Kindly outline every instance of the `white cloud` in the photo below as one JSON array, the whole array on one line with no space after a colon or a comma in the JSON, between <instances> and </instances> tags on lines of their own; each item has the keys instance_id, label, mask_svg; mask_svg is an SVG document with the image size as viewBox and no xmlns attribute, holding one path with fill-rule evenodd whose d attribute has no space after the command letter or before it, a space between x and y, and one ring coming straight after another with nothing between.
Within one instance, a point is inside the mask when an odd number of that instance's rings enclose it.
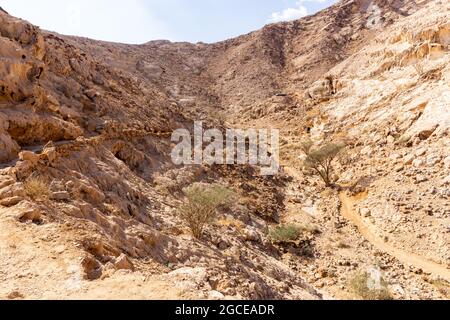
<instances>
[{"instance_id":1,"label":"white cloud","mask_svg":"<svg viewBox=\"0 0 450 320\"><path fill-rule=\"evenodd\" d=\"M293 20L299 19L308 15L308 10L304 3L309 2L325 3L328 0L299 0L296 2L296 6L292 8L288 8L280 12L276 12L272 13L269 19L270 23L271 22L292 21Z\"/></svg>"},{"instance_id":2,"label":"white cloud","mask_svg":"<svg viewBox=\"0 0 450 320\"><path fill-rule=\"evenodd\" d=\"M131 43L143 43L153 39L170 39L171 37L164 23L154 16L145 0L67 0L63 1L57 0L42 0L38 1L22 0L0 0L0 6L13 15L28 20L44 29L64 34L83 36L100 40Z\"/></svg>"}]
</instances>

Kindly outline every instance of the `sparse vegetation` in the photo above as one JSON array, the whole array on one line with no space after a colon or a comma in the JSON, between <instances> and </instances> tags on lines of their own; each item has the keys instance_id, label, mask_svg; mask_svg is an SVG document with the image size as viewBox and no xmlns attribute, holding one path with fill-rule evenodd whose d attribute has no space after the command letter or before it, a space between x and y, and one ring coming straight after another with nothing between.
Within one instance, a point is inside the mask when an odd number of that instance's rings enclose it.
<instances>
[{"instance_id":1,"label":"sparse vegetation","mask_svg":"<svg viewBox=\"0 0 450 320\"><path fill-rule=\"evenodd\" d=\"M301 234L301 229L299 226L290 224L288 225L280 225L272 229L269 234L269 237L273 243L279 243L294 242L298 240Z\"/></svg>"},{"instance_id":2,"label":"sparse vegetation","mask_svg":"<svg viewBox=\"0 0 450 320\"><path fill-rule=\"evenodd\" d=\"M380 277L379 281L376 281L376 279L373 279L370 273L366 271L361 271L354 275L350 282L350 287L353 292L361 298L365 300L392 300L393 298L388 289L386 283L383 278Z\"/></svg>"},{"instance_id":3,"label":"sparse vegetation","mask_svg":"<svg viewBox=\"0 0 450 320\"><path fill-rule=\"evenodd\" d=\"M26 193L31 199L36 200L44 200L50 198L51 192L48 184L43 178L39 177L29 177L24 183L24 189Z\"/></svg>"},{"instance_id":4,"label":"sparse vegetation","mask_svg":"<svg viewBox=\"0 0 450 320\"><path fill-rule=\"evenodd\" d=\"M450 299L450 283L444 280L440 279L437 279L433 280L429 280L428 282L435 286L442 295L448 299Z\"/></svg>"},{"instance_id":5,"label":"sparse vegetation","mask_svg":"<svg viewBox=\"0 0 450 320\"><path fill-rule=\"evenodd\" d=\"M194 237L198 239L202 236L205 226L213 221L216 216L219 209L229 206L233 197L233 192L224 186L218 185L209 185L196 183L184 190L186 197L186 201L179 209L180 216L187 224L191 231Z\"/></svg>"},{"instance_id":6,"label":"sparse vegetation","mask_svg":"<svg viewBox=\"0 0 450 320\"><path fill-rule=\"evenodd\" d=\"M306 156L306 158L304 161L304 166L319 175L325 183L327 187L333 186L332 176L334 171L333 169L334 165L334 162L345 148L345 144L341 143L328 143L318 149L314 149L314 144L311 140L307 140L301 144L300 148Z\"/></svg>"},{"instance_id":7,"label":"sparse vegetation","mask_svg":"<svg viewBox=\"0 0 450 320\"><path fill-rule=\"evenodd\" d=\"M269 233L269 238L275 246L276 245L282 247L285 252L290 252L301 256L310 258L314 257L314 246L311 240L306 234L307 233L314 235L321 232L318 228L311 226L304 226L289 224L285 225L280 225L272 229Z\"/></svg>"}]
</instances>

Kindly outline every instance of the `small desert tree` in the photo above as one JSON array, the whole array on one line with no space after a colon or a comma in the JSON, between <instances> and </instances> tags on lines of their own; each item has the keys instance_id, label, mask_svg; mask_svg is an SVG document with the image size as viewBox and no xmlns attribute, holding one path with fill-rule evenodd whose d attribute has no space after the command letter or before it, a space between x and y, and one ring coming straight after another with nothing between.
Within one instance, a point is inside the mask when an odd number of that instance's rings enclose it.
<instances>
[{"instance_id":1,"label":"small desert tree","mask_svg":"<svg viewBox=\"0 0 450 320\"><path fill-rule=\"evenodd\" d=\"M207 224L212 222L216 216L219 209L223 208L230 205L233 194L233 192L225 187L220 185L212 185L196 183L184 190L186 197L186 201L179 209L180 216L187 224L195 238L200 239L204 229Z\"/></svg>"},{"instance_id":2,"label":"small desert tree","mask_svg":"<svg viewBox=\"0 0 450 320\"><path fill-rule=\"evenodd\" d=\"M304 162L305 167L312 170L322 178L328 188L332 186L332 178L333 168L334 162L345 148L345 144L341 143L328 143L321 147L317 149L313 149L314 143L309 140L302 143L301 146L302 151L306 154L306 158Z\"/></svg>"}]
</instances>

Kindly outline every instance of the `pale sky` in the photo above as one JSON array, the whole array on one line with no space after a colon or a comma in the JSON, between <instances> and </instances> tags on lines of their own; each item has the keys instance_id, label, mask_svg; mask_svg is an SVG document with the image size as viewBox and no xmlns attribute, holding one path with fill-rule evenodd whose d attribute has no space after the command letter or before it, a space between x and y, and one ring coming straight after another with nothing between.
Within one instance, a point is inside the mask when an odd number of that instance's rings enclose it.
<instances>
[{"instance_id":1,"label":"pale sky","mask_svg":"<svg viewBox=\"0 0 450 320\"><path fill-rule=\"evenodd\" d=\"M25 19L42 28L64 34L82 36L100 40L137 44L158 39L167 39L172 41L207 42L215 42L250 32L260 28L267 23L294 20L316 12L336 2L336 0L125 0L41 0L37 1L27 0L0 0L0 6L12 15Z\"/></svg>"}]
</instances>

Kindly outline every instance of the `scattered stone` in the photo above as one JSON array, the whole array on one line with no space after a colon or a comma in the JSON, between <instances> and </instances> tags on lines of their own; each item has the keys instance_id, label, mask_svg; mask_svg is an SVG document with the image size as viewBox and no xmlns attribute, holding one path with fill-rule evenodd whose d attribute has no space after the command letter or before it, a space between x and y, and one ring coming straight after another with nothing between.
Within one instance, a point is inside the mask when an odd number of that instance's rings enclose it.
<instances>
[{"instance_id":1,"label":"scattered stone","mask_svg":"<svg viewBox=\"0 0 450 320\"><path fill-rule=\"evenodd\" d=\"M391 289L392 289L393 292L403 297L405 294L405 292L401 285L397 284L395 285L393 285Z\"/></svg>"},{"instance_id":2,"label":"scattered stone","mask_svg":"<svg viewBox=\"0 0 450 320\"><path fill-rule=\"evenodd\" d=\"M450 168L450 156L447 156L444 160L443 162L446 168Z\"/></svg>"},{"instance_id":3,"label":"scattered stone","mask_svg":"<svg viewBox=\"0 0 450 320\"><path fill-rule=\"evenodd\" d=\"M414 167L419 168L417 167L422 167L424 165L424 161L420 159L415 159L412 164Z\"/></svg>"},{"instance_id":4,"label":"scattered stone","mask_svg":"<svg viewBox=\"0 0 450 320\"><path fill-rule=\"evenodd\" d=\"M370 209L366 208L362 208L360 211L361 215L366 218L371 216L371 212Z\"/></svg>"},{"instance_id":5,"label":"scattered stone","mask_svg":"<svg viewBox=\"0 0 450 320\"><path fill-rule=\"evenodd\" d=\"M426 162L427 166L431 166L430 167L437 165L441 160L441 157L440 157L436 155L430 155L429 157L428 155Z\"/></svg>"},{"instance_id":6,"label":"scattered stone","mask_svg":"<svg viewBox=\"0 0 450 320\"><path fill-rule=\"evenodd\" d=\"M421 148L417 150L416 149L415 155L418 157L424 156L427 152L427 149L425 148Z\"/></svg>"},{"instance_id":7,"label":"scattered stone","mask_svg":"<svg viewBox=\"0 0 450 320\"><path fill-rule=\"evenodd\" d=\"M441 186L450 185L450 175L448 176L442 180L441 185Z\"/></svg>"},{"instance_id":8,"label":"scattered stone","mask_svg":"<svg viewBox=\"0 0 450 320\"><path fill-rule=\"evenodd\" d=\"M428 178L426 176L422 175L418 175L415 177L415 181L418 183L422 183L428 181Z\"/></svg>"},{"instance_id":9,"label":"scattered stone","mask_svg":"<svg viewBox=\"0 0 450 320\"><path fill-rule=\"evenodd\" d=\"M370 146L366 146L366 147L362 149L360 153L363 155L369 156L370 157L373 153L372 147Z\"/></svg>"},{"instance_id":10,"label":"scattered stone","mask_svg":"<svg viewBox=\"0 0 450 320\"><path fill-rule=\"evenodd\" d=\"M15 290L13 291L12 292L8 294L7 299L12 300L23 299L24 297L24 295L19 292L20 291Z\"/></svg>"},{"instance_id":11,"label":"scattered stone","mask_svg":"<svg viewBox=\"0 0 450 320\"><path fill-rule=\"evenodd\" d=\"M405 165L408 165L412 164L415 158L415 156L411 154L409 154L405 156L403 160L403 161Z\"/></svg>"}]
</instances>

